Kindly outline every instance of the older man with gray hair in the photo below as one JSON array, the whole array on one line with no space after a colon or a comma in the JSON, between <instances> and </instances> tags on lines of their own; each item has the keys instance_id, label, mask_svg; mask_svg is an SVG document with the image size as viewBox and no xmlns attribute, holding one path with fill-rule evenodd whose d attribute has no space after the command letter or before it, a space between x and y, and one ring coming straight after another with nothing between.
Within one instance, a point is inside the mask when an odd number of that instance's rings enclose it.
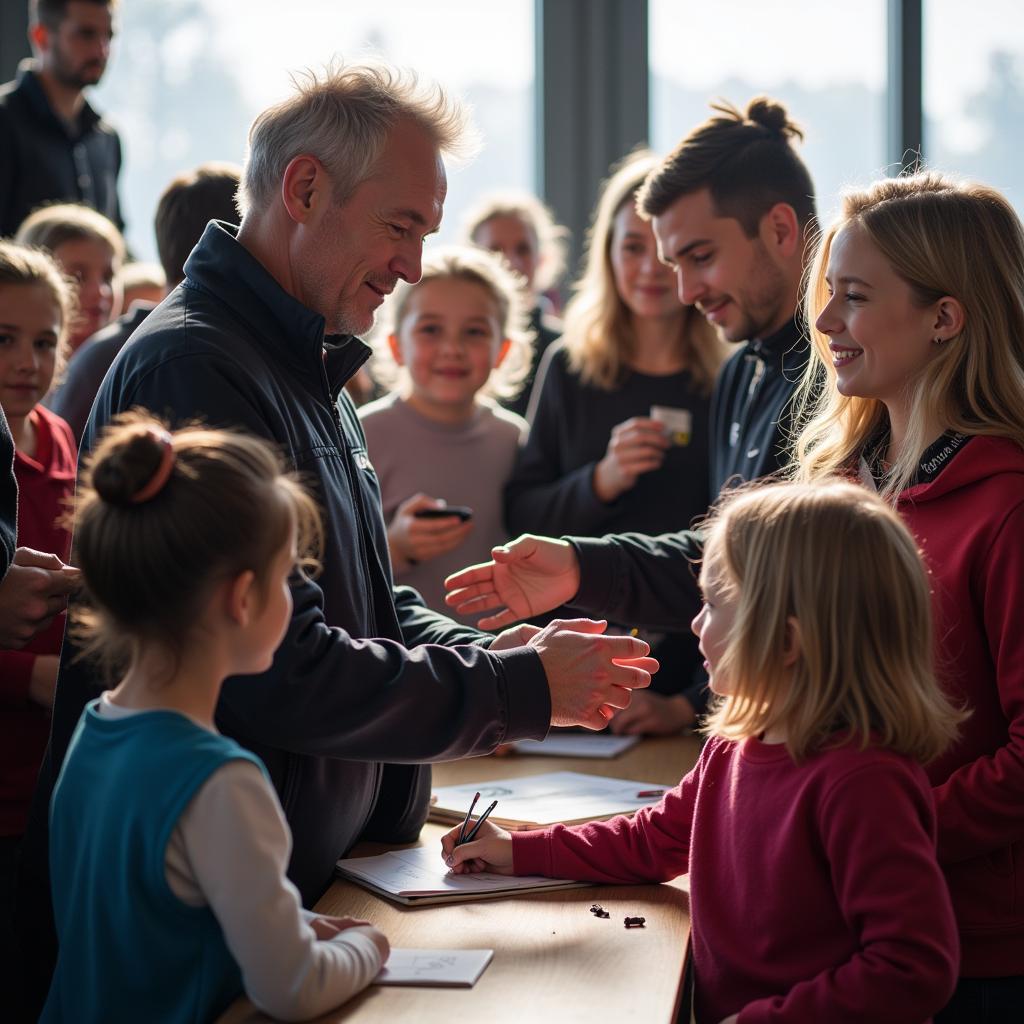
<instances>
[{"instance_id":1,"label":"older man with gray hair","mask_svg":"<svg viewBox=\"0 0 1024 1024\"><path fill-rule=\"evenodd\" d=\"M544 735L551 724L601 727L612 709L628 705L632 688L646 686L656 665L639 639L600 635L605 625L586 620L517 627L493 638L426 609L417 592L393 585L377 481L344 383L366 361L370 350L354 336L372 326L375 311L398 280L418 281L424 238L438 229L447 188L442 155L464 148L466 129L462 110L439 90L422 88L413 75L374 65L339 66L299 80L295 94L255 119L240 190L241 227L211 221L185 266L186 280L153 312L115 360L98 395L82 444L86 453L116 414L141 405L177 424L193 419L243 429L273 441L311 486L324 512L326 536L319 579L295 579L293 620L270 671L257 677L228 679L218 705L218 726L262 757L280 796L295 841L288 870L308 907L330 883L336 859L360 839L413 841L427 814L430 784L429 762L488 752L501 742ZM42 773L28 863L43 866L46 802L80 712L103 687L93 668L75 659L74 643L64 643L50 751ZM22 920L41 909L35 901L18 914Z\"/></svg>"}]
</instances>

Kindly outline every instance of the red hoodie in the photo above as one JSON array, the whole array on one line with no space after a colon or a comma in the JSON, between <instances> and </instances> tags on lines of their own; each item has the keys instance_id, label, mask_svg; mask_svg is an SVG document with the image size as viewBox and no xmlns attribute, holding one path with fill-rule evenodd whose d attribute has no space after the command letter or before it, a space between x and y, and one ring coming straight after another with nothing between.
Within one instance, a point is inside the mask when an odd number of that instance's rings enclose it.
<instances>
[{"instance_id":1,"label":"red hoodie","mask_svg":"<svg viewBox=\"0 0 1024 1024\"><path fill-rule=\"evenodd\" d=\"M32 667L38 654L60 654L66 616L60 614L21 651L0 651L0 836L20 835L24 831L29 805L49 733L50 712L28 698ZM67 423L38 404L30 414L37 433L35 458L16 451L14 467L18 485L18 545L56 554L67 561L71 539L69 532L55 523L65 510L63 500L74 493L77 456L75 443Z\"/></svg>"},{"instance_id":2,"label":"red hoodie","mask_svg":"<svg viewBox=\"0 0 1024 1024\"><path fill-rule=\"evenodd\" d=\"M961 974L970 977L1024 976L1024 615L1016 601L1024 596L1024 449L1009 440L974 436L961 447L931 481L909 487L899 498L898 509L920 543L933 576L940 679L949 694L972 709L956 745L927 769L938 805L938 854L948 880L959 927L962 951Z\"/></svg>"}]
</instances>

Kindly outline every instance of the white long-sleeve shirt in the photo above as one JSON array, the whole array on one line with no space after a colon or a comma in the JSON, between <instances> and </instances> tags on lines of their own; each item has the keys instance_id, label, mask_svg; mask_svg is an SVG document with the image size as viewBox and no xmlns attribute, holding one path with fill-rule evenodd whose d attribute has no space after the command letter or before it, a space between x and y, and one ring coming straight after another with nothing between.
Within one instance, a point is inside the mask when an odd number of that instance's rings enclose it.
<instances>
[{"instance_id":1,"label":"white long-sleeve shirt","mask_svg":"<svg viewBox=\"0 0 1024 1024\"><path fill-rule=\"evenodd\" d=\"M291 1021L314 1017L332 1009L368 985L378 973L384 960L367 927L348 928L329 940L319 940L309 922L315 915L302 909L298 891L285 876L292 842L277 796L260 770L252 762L235 760L214 772L191 800L171 834L165 857L166 877L173 894L189 906L209 906L223 929L226 944L240 966L245 992L257 1007L276 1018ZM99 706L102 716L121 717L148 713L114 705L105 693Z\"/></svg>"}]
</instances>

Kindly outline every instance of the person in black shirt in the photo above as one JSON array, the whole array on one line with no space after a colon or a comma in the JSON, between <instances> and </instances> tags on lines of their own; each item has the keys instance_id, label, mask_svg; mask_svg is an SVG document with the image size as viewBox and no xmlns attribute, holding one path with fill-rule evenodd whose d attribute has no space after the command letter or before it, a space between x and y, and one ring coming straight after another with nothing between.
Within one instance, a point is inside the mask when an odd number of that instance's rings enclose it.
<instances>
[{"instance_id":1,"label":"person in black shirt","mask_svg":"<svg viewBox=\"0 0 1024 1024\"><path fill-rule=\"evenodd\" d=\"M710 494L717 495L724 487L770 475L787 466L793 430L791 400L808 359L808 343L797 317L800 282L816 226L813 183L792 143L803 136L779 103L763 97L751 101L745 112L725 103L714 107L717 114L691 132L648 177L636 200L640 213L652 221L662 258L675 271L680 300L697 307L727 341L744 343L723 367L712 400L710 436ZM495 560L450 576L448 603L461 614L490 612L479 624L492 629L566 603L580 609L596 609L610 619L658 629L676 629L695 615L701 599L690 565L702 554L700 533L688 530L656 536L620 534L597 539L578 537L557 540L527 535L495 552Z\"/></svg>"},{"instance_id":2,"label":"person in black shirt","mask_svg":"<svg viewBox=\"0 0 1024 1024\"><path fill-rule=\"evenodd\" d=\"M84 99L84 90L100 81L107 65L113 33L114 0L31 0L29 37L36 59L22 63L16 80L0 87L0 236L11 236L31 211L51 201L79 202L98 210L123 230L124 225L117 190L122 157L119 136Z\"/></svg>"}]
</instances>

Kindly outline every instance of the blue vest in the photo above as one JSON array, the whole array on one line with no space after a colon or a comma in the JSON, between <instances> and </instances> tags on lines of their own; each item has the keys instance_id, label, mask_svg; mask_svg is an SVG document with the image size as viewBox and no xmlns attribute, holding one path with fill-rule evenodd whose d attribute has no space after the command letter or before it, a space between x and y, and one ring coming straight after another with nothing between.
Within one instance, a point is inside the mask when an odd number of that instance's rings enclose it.
<instances>
[{"instance_id":1,"label":"blue vest","mask_svg":"<svg viewBox=\"0 0 1024 1024\"><path fill-rule=\"evenodd\" d=\"M83 712L56 786L50 807L50 862L54 912L61 949L41 1022L201 1022L217 1017L242 991L241 972L226 946L222 930L209 907L190 907L175 897L166 880L165 856L170 836L188 803L213 772L232 759L247 759L262 767L260 760L233 741L205 730L175 711L154 711L118 720L102 717L93 701Z\"/></svg>"}]
</instances>

